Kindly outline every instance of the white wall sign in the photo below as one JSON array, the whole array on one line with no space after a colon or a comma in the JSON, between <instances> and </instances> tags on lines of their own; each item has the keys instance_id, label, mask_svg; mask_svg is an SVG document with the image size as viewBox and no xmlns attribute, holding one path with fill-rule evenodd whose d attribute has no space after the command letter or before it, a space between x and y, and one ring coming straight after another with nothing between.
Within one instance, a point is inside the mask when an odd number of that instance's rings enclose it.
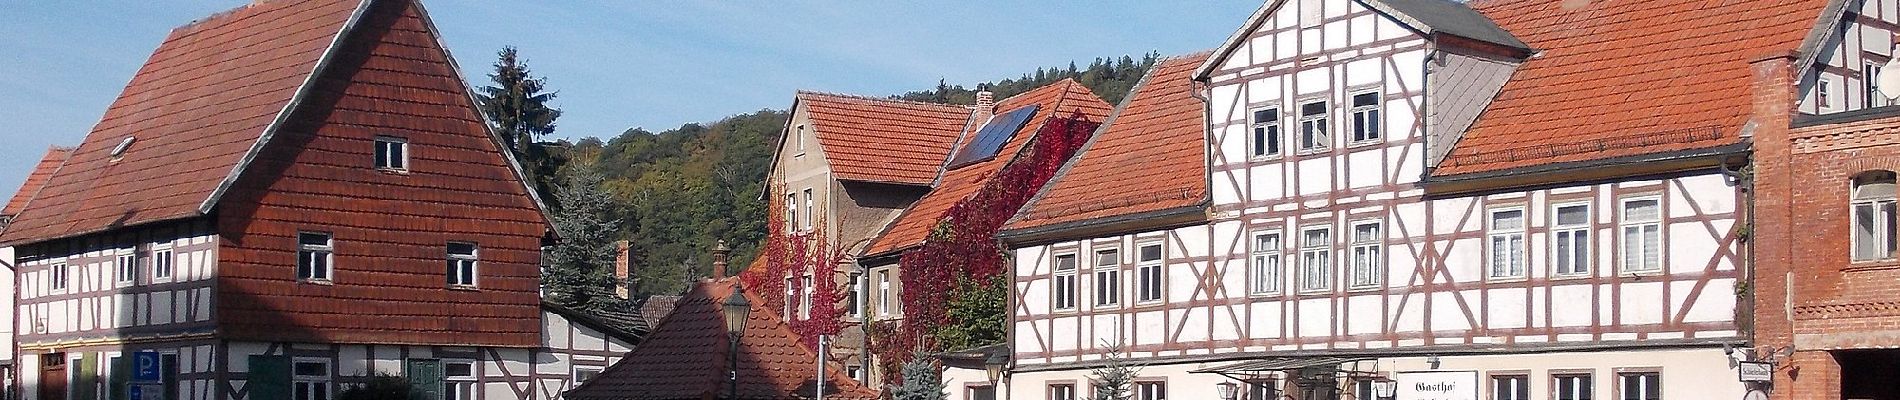
<instances>
[{"instance_id":1,"label":"white wall sign","mask_svg":"<svg viewBox=\"0 0 1900 400\"><path fill-rule=\"evenodd\" d=\"M1423 371L1421 372L1397 372L1395 378L1397 385L1397 400L1478 400L1477 371Z\"/></svg>"},{"instance_id":2,"label":"white wall sign","mask_svg":"<svg viewBox=\"0 0 1900 400\"><path fill-rule=\"evenodd\" d=\"M1738 364L1738 368L1739 380L1743 382L1767 382L1772 381L1773 371L1773 364L1766 362L1761 362L1743 361Z\"/></svg>"}]
</instances>

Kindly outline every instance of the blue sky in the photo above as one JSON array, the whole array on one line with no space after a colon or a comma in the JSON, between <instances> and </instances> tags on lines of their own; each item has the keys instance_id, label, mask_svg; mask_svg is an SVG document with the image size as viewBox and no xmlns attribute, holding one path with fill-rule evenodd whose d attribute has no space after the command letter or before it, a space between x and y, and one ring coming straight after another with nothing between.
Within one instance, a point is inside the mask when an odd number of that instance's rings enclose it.
<instances>
[{"instance_id":1,"label":"blue sky","mask_svg":"<svg viewBox=\"0 0 1900 400\"><path fill-rule=\"evenodd\" d=\"M838 0L749 2L601 1L518 2L426 1L430 14L467 77L480 86L497 50L512 44L560 95L554 105L564 110L557 137L611 137L636 126L655 131L764 109L788 107L794 90L807 89L882 96L931 87L940 79L962 85L1013 77L1037 68L1154 51L1171 56L1215 47L1261 3L1257 0L1205 0L1157 2L899 1ZM12 194L48 145L77 145L170 28L244 3L240 1L0 1L0 105L10 123L0 133L0 194Z\"/></svg>"}]
</instances>

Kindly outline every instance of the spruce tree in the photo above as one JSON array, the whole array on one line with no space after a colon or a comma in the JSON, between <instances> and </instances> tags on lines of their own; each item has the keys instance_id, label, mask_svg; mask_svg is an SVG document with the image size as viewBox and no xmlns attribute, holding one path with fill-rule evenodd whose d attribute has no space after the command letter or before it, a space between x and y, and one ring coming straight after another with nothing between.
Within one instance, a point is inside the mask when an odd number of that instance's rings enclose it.
<instances>
[{"instance_id":1,"label":"spruce tree","mask_svg":"<svg viewBox=\"0 0 1900 400\"><path fill-rule=\"evenodd\" d=\"M909 362L904 363L901 370L902 378L902 383L893 387L891 391L894 400L946 400L948 396L939 371L932 361L931 356L921 351L917 351Z\"/></svg>"},{"instance_id":2,"label":"spruce tree","mask_svg":"<svg viewBox=\"0 0 1900 400\"><path fill-rule=\"evenodd\" d=\"M540 139L555 132L555 121L561 114L560 109L550 108L547 103L556 98L557 92L546 91L546 78L534 77L525 61L518 58L516 49L510 45L498 52L498 59L493 66L495 70L489 74L492 84L479 89L478 97L480 108L492 124L491 129L501 135L528 174L534 185L542 193L550 193L553 189L551 178L563 163Z\"/></svg>"},{"instance_id":3,"label":"spruce tree","mask_svg":"<svg viewBox=\"0 0 1900 400\"><path fill-rule=\"evenodd\" d=\"M1128 359L1122 354L1122 348L1118 345L1104 343L1107 349L1104 356L1102 365L1091 370L1090 379L1094 395L1092 400L1127 400L1131 398L1133 381L1139 372L1139 367L1130 363Z\"/></svg>"},{"instance_id":4,"label":"spruce tree","mask_svg":"<svg viewBox=\"0 0 1900 400\"><path fill-rule=\"evenodd\" d=\"M548 252L549 264L543 272L542 283L546 293L558 303L573 308L588 310L612 309L625 306L624 301L615 295L615 285L621 283L614 277L615 247L614 241L616 221L609 220L614 200L602 187L604 177L589 163L574 165L567 183L557 194L564 207L554 215L553 225L560 241Z\"/></svg>"}]
</instances>

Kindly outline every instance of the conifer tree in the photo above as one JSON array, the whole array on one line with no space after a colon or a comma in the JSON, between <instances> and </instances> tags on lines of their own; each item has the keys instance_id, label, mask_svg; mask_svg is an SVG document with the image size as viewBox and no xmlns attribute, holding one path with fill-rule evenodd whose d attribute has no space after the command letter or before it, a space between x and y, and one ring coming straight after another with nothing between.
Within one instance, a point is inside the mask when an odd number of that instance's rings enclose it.
<instances>
[{"instance_id":1,"label":"conifer tree","mask_svg":"<svg viewBox=\"0 0 1900 400\"><path fill-rule=\"evenodd\" d=\"M478 97L480 108L492 124L491 128L503 137L540 193L549 193L554 189L550 178L563 164L540 139L553 133L562 111L547 106L557 96L556 92L546 91L546 78L534 77L524 60L519 59L515 47L509 46L498 52L498 59L493 66L495 70L489 74L492 84L479 89Z\"/></svg>"},{"instance_id":2,"label":"conifer tree","mask_svg":"<svg viewBox=\"0 0 1900 400\"><path fill-rule=\"evenodd\" d=\"M920 350L916 352L910 361L903 364L902 371L902 383L892 387L892 397L896 400L946 400L948 396L939 371L932 361L932 357Z\"/></svg>"},{"instance_id":3,"label":"conifer tree","mask_svg":"<svg viewBox=\"0 0 1900 400\"><path fill-rule=\"evenodd\" d=\"M548 253L549 264L543 272L542 284L546 293L558 303L573 308L585 310L615 309L626 305L615 294L615 285L620 284L614 275L615 249L614 239L617 222L609 219L614 199L602 186L604 178L590 163L581 163L574 166L567 183L557 194L564 206L554 217L553 226L560 240Z\"/></svg>"}]
</instances>

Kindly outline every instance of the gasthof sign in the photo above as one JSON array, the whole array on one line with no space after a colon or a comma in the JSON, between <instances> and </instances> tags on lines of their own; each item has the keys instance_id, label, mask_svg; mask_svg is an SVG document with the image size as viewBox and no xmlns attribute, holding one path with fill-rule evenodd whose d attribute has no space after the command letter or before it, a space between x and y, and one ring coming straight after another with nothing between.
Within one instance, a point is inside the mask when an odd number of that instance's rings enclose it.
<instances>
[{"instance_id":1,"label":"gasthof sign","mask_svg":"<svg viewBox=\"0 0 1900 400\"><path fill-rule=\"evenodd\" d=\"M1399 372L1395 374L1397 400L1478 400L1477 371L1418 371L1416 372Z\"/></svg>"},{"instance_id":2,"label":"gasthof sign","mask_svg":"<svg viewBox=\"0 0 1900 400\"><path fill-rule=\"evenodd\" d=\"M1772 381L1773 369L1773 364L1768 362L1748 361L1738 363L1738 370L1739 380L1743 382L1767 382Z\"/></svg>"}]
</instances>

